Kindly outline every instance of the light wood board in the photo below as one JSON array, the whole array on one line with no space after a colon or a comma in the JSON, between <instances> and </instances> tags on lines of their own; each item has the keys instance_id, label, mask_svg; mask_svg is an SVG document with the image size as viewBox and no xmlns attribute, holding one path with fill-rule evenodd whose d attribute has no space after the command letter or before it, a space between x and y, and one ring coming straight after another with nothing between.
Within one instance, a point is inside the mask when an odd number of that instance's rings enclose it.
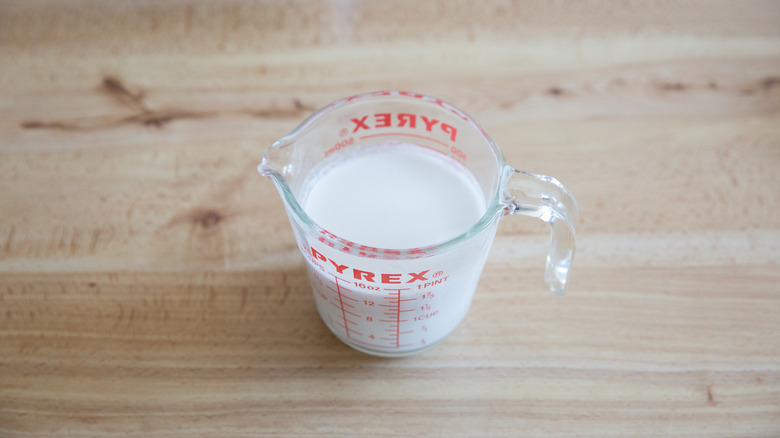
<instances>
[{"instance_id":1,"label":"light wood board","mask_svg":"<svg viewBox=\"0 0 780 438\"><path fill-rule=\"evenodd\" d=\"M780 431L780 3L771 1L612 2L222 1L0 1L0 437L252 437L269 436L778 437ZM342 96L382 89L404 89L436 96L461 108L481 122L501 146L509 163L520 169L557 176L575 195L580 207L578 246L567 297L548 294L542 278L548 234L545 224L521 217L504 217L469 315L452 335L431 351L404 359L377 359L349 349L330 334L318 317L293 235L273 185L254 171L264 150L315 110Z\"/></svg>"}]
</instances>

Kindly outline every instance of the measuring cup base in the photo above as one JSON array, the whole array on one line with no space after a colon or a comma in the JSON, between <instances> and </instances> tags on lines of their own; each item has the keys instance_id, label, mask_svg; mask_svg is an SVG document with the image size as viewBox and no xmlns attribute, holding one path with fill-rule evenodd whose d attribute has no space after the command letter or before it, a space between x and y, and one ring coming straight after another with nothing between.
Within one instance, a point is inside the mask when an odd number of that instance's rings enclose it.
<instances>
[{"instance_id":1,"label":"measuring cup base","mask_svg":"<svg viewBox=\"0 0 780 438\"><path fill-rule=\"evenodd\" d=\"M423 347L412 350L399 351L391 349L383 350L375 349L371 349L364 346L340 335L333 333L335 337L345 344L353 349L369 355L385 358L399 358L412 356L426 351L438 345L447 337L431 343Z\"/></svg>"}]
</instances>

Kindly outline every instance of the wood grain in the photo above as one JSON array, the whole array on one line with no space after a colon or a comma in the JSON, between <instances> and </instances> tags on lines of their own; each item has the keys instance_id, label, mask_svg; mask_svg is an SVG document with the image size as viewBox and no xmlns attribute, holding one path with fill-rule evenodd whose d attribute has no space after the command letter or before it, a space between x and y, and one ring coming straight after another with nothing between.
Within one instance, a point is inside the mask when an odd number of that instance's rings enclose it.
<instances>
[{"instance_id":1,"label":"wood grain","mask_svg":"<svg viewBox=\"0 0 780 438\"><path fill-rule=\"evenodd\" d=\"M0 2L0 437L171 436L495 436L776 437L780 435L780 38L780 4L771 1L645 2L443 1L327 2L237 1L110 2L37 0ZM488 129L516 168L559 177L576 195L582 211L569 295L561 300L546 293L542 278L547 239L544 224L513 217L503 219L469 316L442 345L415 357L391 360L369 357L343 346L320 322L289 225L273 186L254 171L265 148L318 108L341 96L378 89L406 89L436 96L466 110Z\"/></svg>"}]
</instances>

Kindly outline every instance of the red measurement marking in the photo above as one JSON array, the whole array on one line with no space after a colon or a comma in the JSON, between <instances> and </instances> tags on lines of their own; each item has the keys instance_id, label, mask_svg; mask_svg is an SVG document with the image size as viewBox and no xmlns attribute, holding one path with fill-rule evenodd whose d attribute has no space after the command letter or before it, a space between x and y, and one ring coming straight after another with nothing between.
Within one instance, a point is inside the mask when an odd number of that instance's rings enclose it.
<instances>
[{"instance_id":1,"label":"red measurement marking","mask_svg":"<svg viewBox=\"0 0 780 438\"><path fill-rule=\"evenodd\" d=\"M373 134L360 137L360 140L371 138L387 136L403 136L414 137L423 139L434 142L445 147L447 151L442 151L434 148L423 145L417 144L417 146L423 147L452 157L454 158L463 164L464 160L460 157L456 155L452 155L447 153L450 149L451 146L445 143L435 139L425 136L413 134L403 133L383 133L381 134Z\"/></svg>"},{"instance_id":2,"label":"red measurement marking","mask_svg":"<svg viewBox=\"0 0 780 438\"><path fill-rule=\"evenodd\" d=\"M351 279L347 278L343 278L335 274L329 273L329 275L345 283L349 283ZM334 284L335 282L331 280L327 280L331 283ZM332 235L327 235L330 237L336 237L338 236ZM322 284L322 279L321 281L318 277L318 281ZM310 251L306 251L307 253Z\"/></svg>"},{"instance_id":3,"label":"red measurement marking","mask_svg":"<svg viewBox=\"0 0 780 438\"><path fill-rule=\"evenodd\" d=\"M336 291L334 291L338 294L339 302L340 306L341 304L342 317L344 324L343 328L345 329L347 338L352 339L350 335L350 331L345 309L344 308L345 303L343 302L341 290L340 286L338 282L339 278L334 275L335 283L336 287Z\"/></svg>"},{"instance_id":4,"label":"red measurement marking","mask_svg":"<svg viewBox=\"0 0 780 438\"><path fill-rule=\"evenodd\" d=\"M419 138L433 142L443 146L449 149L450 145L430 137L416 134L404 133L390 133L372 134L360 137L360 141L367 138L372 138L386 136L403 136Z\"/></svg>"},{"instance_id":5,"label":"red measurement marking","mask_svg":"<svg viewBox=\"0 0 780 438\"><path fill-rule=\"evenodd\" d=\"M400 307L401 305L401 290L410 290L407 288L403 289L399 288L400 289L385 289L387 290L391 290L395 292L395 324L391 325L391 327L394 327L396 348L400 348L400 333L401 313L402 311Z\"/></svg>"}]
</instances>

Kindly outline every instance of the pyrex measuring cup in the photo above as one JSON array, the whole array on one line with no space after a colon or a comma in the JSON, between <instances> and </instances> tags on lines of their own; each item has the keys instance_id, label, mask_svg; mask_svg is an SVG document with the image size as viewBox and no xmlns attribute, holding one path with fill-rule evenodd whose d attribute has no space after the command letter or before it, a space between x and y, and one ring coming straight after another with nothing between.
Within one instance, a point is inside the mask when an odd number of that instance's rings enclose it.
<instances>
[{"instance_id":1,"label":"pyrex measuring cup","mask_svg":"<svg viewBox=\"0 0 780 438\"><path fill-rule=\"evenodd\" d=\"M318 310L324 322L337 337L355 349L378 356L406 356L432 346L451 333L466 315L501 217L514 213L539 218L550 224L552 230L545 279L553 293L563 294L574 251L576 202L569 192L554 178L518 171L506 164L500 150L484 129L458 109L437 99L415 93L387 91L356 95L334 102L313 114L289 134L276 142L266 151L258 170L273 181L282 198L299 247L305 259ZM359 153L361 145L374 145L400 141L448 155L454 166L461 166L473 175L487 206L480 219L457 237L430 245L411 248L379 248L348 240L318 225L300 205L306 178L326 160L338 159L340 154Z\"/></svg>"}]
</instances>

